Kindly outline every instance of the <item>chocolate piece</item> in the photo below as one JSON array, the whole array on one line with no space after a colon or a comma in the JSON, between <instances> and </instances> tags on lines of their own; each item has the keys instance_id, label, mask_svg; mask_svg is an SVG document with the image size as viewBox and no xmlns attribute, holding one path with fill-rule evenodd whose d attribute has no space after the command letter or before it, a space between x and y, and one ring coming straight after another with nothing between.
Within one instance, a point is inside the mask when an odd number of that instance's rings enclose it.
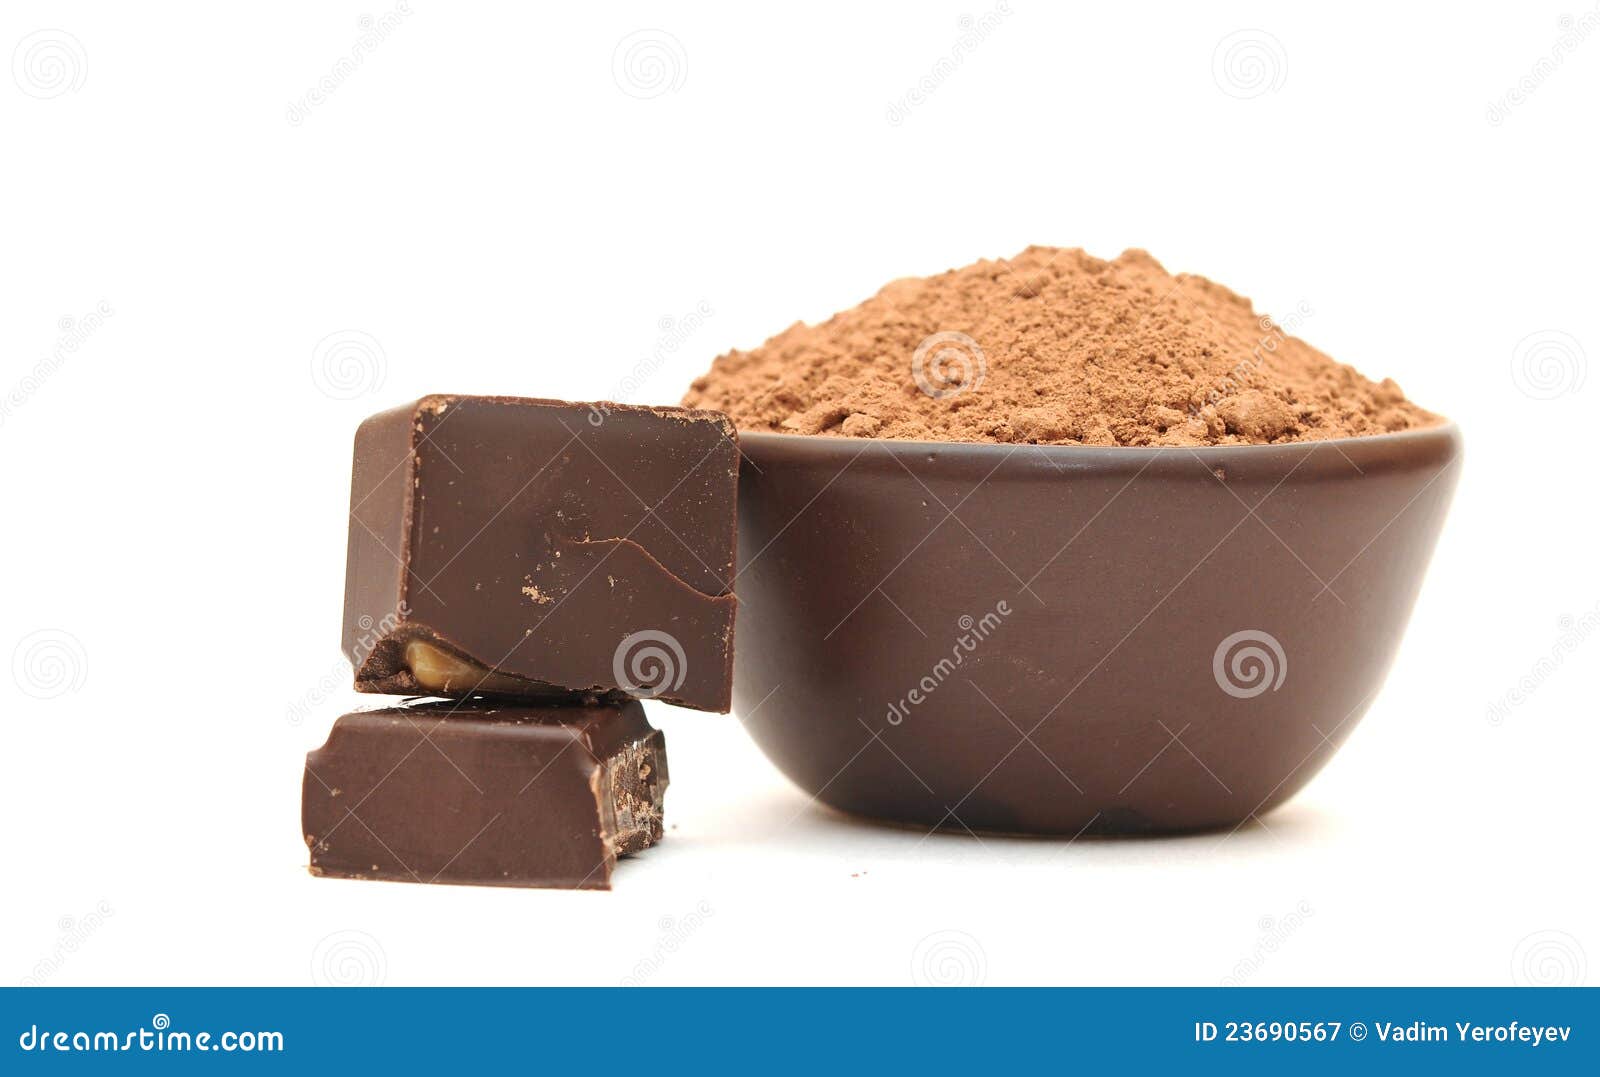
<instances>
[{"instance_id":1,"label":"chocolate piece","mask_svg":"<svg viewBox=\"0 0 1600 1077\"><path fill-rule=\"evenodd\" d=\"M721 415L684 409L575 404L518 398L431 396L364 421L355 439L343 647L355 666L357 690L398 694L651 697L699 709L724 712L730 709L738 449L731 424Z\"/></svg>"},{"instance_id":2,"label":"chocolate piece","mask_svg":"<svg viewBox=\"0 0 1600 1077\"><path fill-rule=\"evenodd\" d=\"M638 702L582 706L506 704L477 700L460 703L436 702L352 713L338 719L324 745L307 756L302 795L302 824L313 874L366 879L607 890L616 858L650 846L662 838L662 801L669 780L663 735L649 725Z\"/></svg>"}]
</instances>

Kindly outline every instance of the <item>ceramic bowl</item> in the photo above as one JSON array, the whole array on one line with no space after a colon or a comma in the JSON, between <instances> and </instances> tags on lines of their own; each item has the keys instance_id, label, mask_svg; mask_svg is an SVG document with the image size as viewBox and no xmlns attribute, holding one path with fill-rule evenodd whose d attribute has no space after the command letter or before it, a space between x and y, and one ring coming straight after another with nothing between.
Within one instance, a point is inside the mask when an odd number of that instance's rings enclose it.
<instances>
[{"instance_id":1,"label":"ceramic bowl","mask_svg":"<svg viewBox=\"0 0 1600 1077\"><path fill-rule=\"evenodd\" d=\"M1289 799L1330 759L1371 704L1395 655L1456 485L1462 442L1449 424L1391 435L1284 445L1198 448L1099 448L905 442L772 434L742 435L735 710L764 753L809 796L843 811L920 826L1037 834L1163 832L1236 825Z\"/></svg>"}]
</instances>

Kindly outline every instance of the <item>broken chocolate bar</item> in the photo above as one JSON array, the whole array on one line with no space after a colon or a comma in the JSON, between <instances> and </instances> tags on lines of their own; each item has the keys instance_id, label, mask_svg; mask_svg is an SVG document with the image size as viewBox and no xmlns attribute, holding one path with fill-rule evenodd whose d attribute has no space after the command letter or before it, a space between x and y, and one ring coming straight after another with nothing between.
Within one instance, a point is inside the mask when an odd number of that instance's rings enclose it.
<instances>
[{"instance_id":1,"label":"broken chocolate bar","mask_svg":"<svg viewBox=\"0 0 1600 1077\"><path fill-rule=\"evenodd\" d=\"M616 858L655 844L662 836L662 802L669 778L662 734L649 725L638 702L582 706L509 704L478 701L425 703L347 714L336 722L325 745L307 755L302 794L302 824L313 874L348 878L608 890Z\"/></svg>"},{"instance_id":2,"label":"broken chocolate bar","mask_svg":"<svg viewBox=\"0 0 1600 1077\"><path fill-rule=\"evenodd\" d=\"M360 691L453 696L488 694L528 698L585 695L600 699L652 697L698 709L725 712L730 708L738 448L730 421L718 414L685 409L583 404L506 397L432 396L365 420L355 439L343 641Z\"/></svg>"}]
</instances>

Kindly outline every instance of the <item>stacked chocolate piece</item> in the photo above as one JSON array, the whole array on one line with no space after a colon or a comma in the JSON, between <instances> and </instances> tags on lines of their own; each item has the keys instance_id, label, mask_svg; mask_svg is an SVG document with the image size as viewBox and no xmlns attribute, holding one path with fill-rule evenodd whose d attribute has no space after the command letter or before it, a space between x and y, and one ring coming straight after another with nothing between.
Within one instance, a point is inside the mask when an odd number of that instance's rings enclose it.
<instances>
[{"instance_id":1,"label":"stacked chocolate piece","mask_svg":"<svg viewBox=\"0 0 1600 1077\"><path fill-rule=\"evenodd\" d=\"M699 710L727 712L731 699L738 449L732 423L714 412L502 397L432 396L365 420L355 439L343 637L358 691L436 698L343 716L324 745L307 756L301 819L314 875L505 885L607 888L616 859L659 841L668 775L663 736L649 725L637 700L650 697Z\"/></svg>"}]
</instances>

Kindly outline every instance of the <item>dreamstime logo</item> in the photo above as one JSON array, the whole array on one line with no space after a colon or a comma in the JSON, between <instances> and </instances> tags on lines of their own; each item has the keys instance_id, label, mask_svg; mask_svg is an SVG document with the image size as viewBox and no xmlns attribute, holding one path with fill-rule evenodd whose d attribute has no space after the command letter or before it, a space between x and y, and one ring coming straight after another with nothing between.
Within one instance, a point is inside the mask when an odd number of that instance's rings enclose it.
<instances>
[{"instance_id":1,"label":"dreamstime logo","mask_svg":"<svg viewBox=\"0 0 1600 1077\"><path fill-rule=\"evenodd\" d=\"M896 727L910 716L913 708L922 705L965 661L967 656L976 651L978 644L983 642L1013 613L1006 600L999 600L993 611L985 612L979 619L964 613L956 621L960 633L952 643L949 657L940 657L923 677L900 699L890 703L885 721Z\"/></svg>"},{"instance_id":2,"label":"dreamstime logo","mask_svg":"<svg viewBox=\"0 0 1600 1077\"><path fill-rule=\"evenodd\" d=\"M24 375L0 401L0 424L4 423L14 411L24 405L105 323L115 312L109 303L103 300L93 309L80 316L64 315L57 320L58 338L50 354L36 363L30 372Z\"/></svg>"},{"instance_id":3,"label":"dreamstime logo","mask_svg":"<svg viewBox=\"0 0 1600 1077\"><path fill-rule=\"evenodd\" d=\"M50 99L78 90L84 85L87 75L87 55L80 41L68 31L57 29L42 29L22 37L14 51L12 61L13 76L17 86L25 93L38 99Z\"/></svg>"},{"instance_id":4,"label":"dreamstime logo","mask_svg":"<svg viewBox=\"0 0 1600 1077\"><path fill-rule=\"evenodd\" d=\"M1528 335L1520 340L1513 351L1511 363L1511 378L1520 392L1534 400L1550 400L1582 390L1586 377L1587 358L1581 343L1570 334L1555 330L1543 330Z\"/></svg>"},{"instance_id":5,"label":"dreamstime logo","mask_svg":"<svg viewBox=\"0 0 1600 1077\"><path fill-rule=\"evenodd\" d=\"M37 961L29 975L21 979L21 986L30 987L43 985L59 971L69 958L81 948L88 938L98 931L109 917L114 916L114 909L109 901L101 900L94 909L78 917L64 915L57 922L59 934L51 954Z\"/></svg>"},{"instance_id":6,"label":"dreamstime logo","mask_svg":"<svg viewBox=\"0 0 1600 1077\"><path fill-rule=\"evenodd\" d=\"M12 659L12 671L15 682L24 693L36 699L53 699L79 690L85 682L88 674L87 654L81 642L70 633L57 629L41 629L23 637L14 648Z\"/></svg>"},{"instance_id":7,"label":"dreamstime logo","mask_svg":"<svg viewBox=\"0 0 1600 1077\"><path fill-rule=\"evenodd\" d=\"M890 126L899 126L964 64L980 45L1013 13L1008 0L1000 0L992 10L977 18L964 13L957 22L962 34L946 53L938 58L916 82L888 106L886 116Z\"/></svg>"},{"instance_id":8,"label":"dreamstime logo","mask_svg":"<svg viewBox=\"0 0 1600 1077\"><path fill-rule=\"evenodd\" d=\"M1219 379L1207 393L1201 405L1191 402L1187 410L1190 417L1199 417L1204 407L1214 407L1231 394L1249 387L1253 382L1253 375L1262 369L1277 350L1315 312L1309 303L1302 301L1281 321L1263 314L1257 321L1262 334L1248 356L1240 361Z\"/></svg>"},{"instance_id":9,"label":"dreamstime logo","mask_svg":"<svg viewBox=\"0 0 1600 1077\"><path fill-rule=\"evenodd\" d=\"M1578 18L1565 14L1558 19L1559 37L1547 53L1538 58L1520 78L1488 106L1487 119L1491 125L1498 126L1510 116L1512 110L1523 104L1557 72L1583 43L1600 28L1600 4Z\"/></svg>"},{"instance_id":10,"label":"dreamstime logo","mask_svg":"<svg viewBox=\"0 0 1600 1077\"><path fill-rule=\"evenodd\" d=\"M312 381L324 395L336 400L351 400L380 390L386 380L387 362L383 346L372 335L356 330L342 330L325 336L315 347L311 362Z\"/></svg>"},{"instance_id":11,"label":"dreamstime logo","mask_svg":"<svg viewBox=\"0 0 1600 1077\"><path fill-rule=\"evenodd\" d=\"M687 54L683 45L673 34L658 28L636 30L619 40L613 52L612 72L615 83L625 94L640 99L653 99L678 90L684 85L687 75Z\"/></svg>"},{"instance_id":12,"label":"dreamstime logo","mask_svg":"<svg viewBox=\"0 0 1600 1077\"><path fill-rule=\"evenodd\" d=\"M360 633L354 641L348 654L341 657L322 677L286 708L286 718L289 725L299 727L322 704L334 695L348 687L351 667L360 668L378 644L390 635L411 613L408 603L401 602L396 610L385 615L381 621L376 621L368 614L362 614L356 622Z\"/></svg>"},{"instance_id":13,"label":"dreamstime logo","mask_svg":"<svg viewBox=\"0 0 1600 1077\"><path fill-rule=\"evenodd\" d=\"M291 126L300 126L311 114L313 109L325 103L365 62L370 56L412 13L408 0L398 0L393 10L381 16L362 15L358 21L360 33L347 54L341 57L309 88L297 100L291 101L286 111L286 117Z\"/></svg>"},{"instance_id":14,"label":"dreamstime logo","mask_svg":"<svg viewBox=\"0 0 1600 1077\"><path fill-rule=\"evenodd\" d=\"M639 986L657 974L669 958L681 948L691 936L698 932L708 918L714 915L715 909L709 901L702 899L693 910L680 917L664 916L657 921L660 935L650 955L636 963L632 972L619 983L621 987Z\"/></svg>"},{"instance_id":15,"label":"dreamstime logo","mask_svg":"<svg viewBox=\"0 0 1600 1077\"><path fill-rule=\"evenodd\" d=\"M1270 956L1281 948L1287 940L1301 929L1314 912L1309 901L1301 900L1291 912L1279 917L1264 915L1258 920L1259 936L1250 954L1236 963L1230 974L1222 979L1221 986L1240 986L1260 971Z\"/></svg>"},{"instance_id":16,"label":"dreamstime logo","mask_svg":"<svg viewBox=\"0 0 1600 1077\"><path fill-rule=\"evenodd\" d=\"M715 312L708 302L702 301L692 310L678 319L665 315L656 323L661 333L650 355L640 360L610 391L607 401L624 401L635 393L694 333L698 331ZM597 427L602 425L611 412L608 402L601 402L590 405L589 423Z\"/></svg>"},{"instance_id":17,"label":"dreamstime logo","mask_svg":"<svg viewBox=\"0 0 1600 1077\"><path fill-rule=\"evenodd\" d=\"M985 982L987 974L987 958L982 945L970 934L957 930L946 930L927 935L917 943L912 956L910 968L913 983L919 986L960 987L980 986Z\"/></svg>"},{"instance_id":18,"label":"dreamstime logo","mask_svg":"<svg viewBox=\"0 0 1600 1077\"><path fill-rule=\"evenodd\" d=\"M1516 945L1511 962L1512 980L1518 986L1545 987L1576 987L1585 984L1587 976L1587 959L1585 951L1577 939L1568 933L1556 930L1544 930L1526 936Z\"/></svg>"},{"instance_id":19,"label":"dreamstime logo","mask_svg":"<svg viewBox=\"0 0 1600 1077\"><path fill-rule=\"evenodd\" d=\"M1486 720L1492 726L1503 725L1513 709L1522 705L1564 664L1569 656L1600 630L1600 602L1595 607L1576 618L1564 614L1557 622L1562 634L1547 653L1541 656L1515 684L1489 707Z\"/></svg>"},{"instance_id":20,"label":"dreamstime logo","mask_svg":"<svg viewBox=\"0 0 1600 1077\"><path fill-rule=\"evenodd\" d=\"M653 698L682 687L687 674L687 662L683 647L671 634L657 630L643 630L624 637L614 653L613 673L616 684L625 691L638 697Z\"/></svg>"},{"instance_id":21,"label":"dreamstime logo","mask_svg":"<svg viewBox=\"0 0 1600 1077\"><path fill-rule=\"evenodd\" d=\"M310 964L312 980L317 986L358 987L383 985L387 976L387 958L382 946L372 935L358 930L343 930L324 937L315 947Z\"/></svg>"},{"instance_id":22,"label":"dreamstime logo","mask_svg":"<svg viewBox=\"0 0 1600 1077\"><path fill-rule=\"evenodd\" d=\"M284 1033L276 1031L230 1030L220 1032L173 1030L171 1017L165 1011L151 1015L148 1024L131 1030L87 1029L41 1031L36 1023L30 1026L18 1037L18 1047L25 1052L79 1053L168 1052L183 1054L194 1052L281 1052L285 1050Z\"/></svg>"},{"instance_id":23,"label":"dreamstime logo","mask_svg":"<svg viewBox=\"0 0 1600 1077\"><path fill-rule=\"evenodd\" d=\"M1212 667L1215 681L1224 692L1237 698L1252 698L1270 690L1276 692L1284 682L1287 672L1287 658L1283 647L1275 637L1261 630L1247 629L1236 632L1222 640L1214 652Z\"/></svg>"},{"instance_id":24,"label":"dreamstime logo","mask_svg":"<svg viewBox=\"0 0 1600 1077\"><path fill-rule=\"evenodd\" d=\"M1284 46L1273 34L1261 29L1241 29L1222 38L1215 47L1212 58L1212 72L1215 83L1225 94L1240 99L1252 99L1280 90L1287 78L1287 55Z\"/></svg>"},{"instance_id":25,"label":"dreamstime logo","mask_svg":"<svg viewBox=\"0 0 1600 1077\"><path fill-rule=\"evenodd\" d=\"M960 332L946 331L930 335L923 340L913 354L911 367L914 380L921 391L933 399L941 399L980 388L986 373L986 357L981 347L972 337Z\"/></svg>"}]
</instances>

